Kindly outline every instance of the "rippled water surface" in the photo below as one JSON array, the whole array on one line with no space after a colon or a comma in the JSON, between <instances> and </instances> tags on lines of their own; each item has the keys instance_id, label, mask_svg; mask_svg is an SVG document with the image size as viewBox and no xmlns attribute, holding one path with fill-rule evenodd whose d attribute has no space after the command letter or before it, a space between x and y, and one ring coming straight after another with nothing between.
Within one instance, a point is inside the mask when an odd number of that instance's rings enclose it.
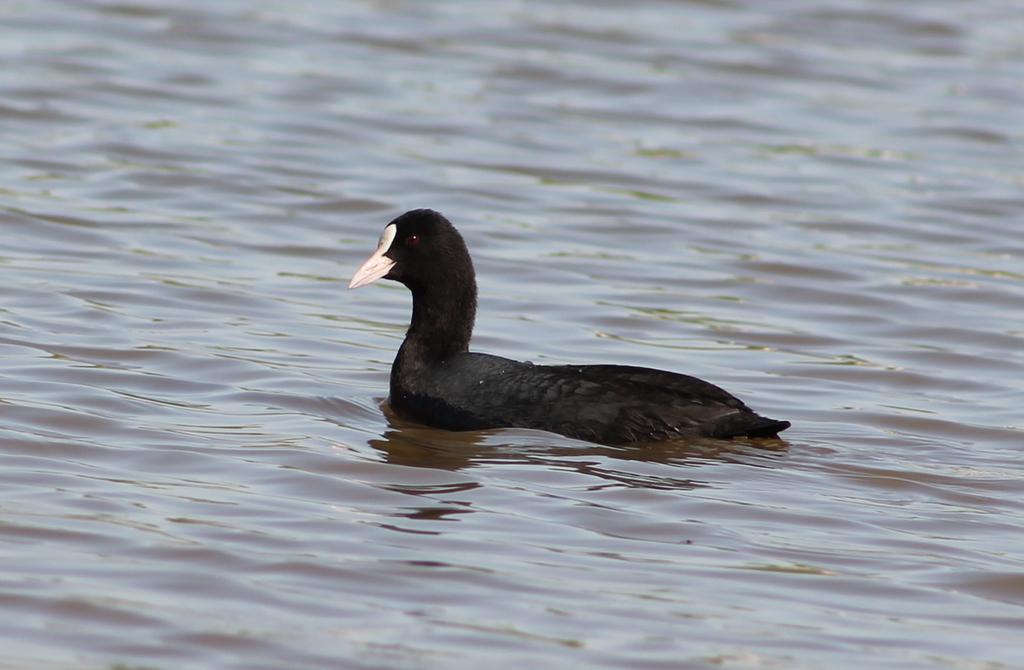
<instances>
[{"instance_id":1,"label":"rippled water surface","mask_svg":"<svg viewBox=\"0 0 1024 670\"><path fill-rule=\"evenodd\" d=\"M1008 1L893 3L876 0L540 2L34 0L0 3L0 667L20 669L644 668L1024 668L1024 354L1024 15ZM345 292L346 281L390 218L410 207L440 208L459 225L474 254L482 293L475 348L538 362L616 362L686 371L723 385L764 413L794 422L783 443L701 442L612 449L525 429L449 434L397 420L384 404L389 367L409 317L409 294L396 284Z\"/></svg>"}]
</instances>

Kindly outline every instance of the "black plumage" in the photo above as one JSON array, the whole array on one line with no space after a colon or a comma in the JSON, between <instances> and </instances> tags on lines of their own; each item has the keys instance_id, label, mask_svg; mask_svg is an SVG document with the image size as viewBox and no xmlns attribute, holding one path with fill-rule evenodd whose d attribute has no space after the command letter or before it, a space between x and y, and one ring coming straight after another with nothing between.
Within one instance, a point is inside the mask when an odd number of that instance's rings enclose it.
<instances>
[{"instance_id":1,"label":"black plumage","mask_svg":"<svg viewBox=\"0 0 1024 670\"><path fill-rule=\"evenodd\" d=\"M622 444L685 437L774 437L791 423L762 417L723 389L695 377L660 370L618 365L536 365L468 351L477 305L475 271L463 239L451 223L437 211L425 209L407 212L387 225L376 252L356 272L349 287L356 288L385 277L405 284L413 294L412 320L392 367L390 382L390 403L397 413L429 425L450 430L471 430L505 427L536 428L599 443Z\"/></svg>"}]
</instances>

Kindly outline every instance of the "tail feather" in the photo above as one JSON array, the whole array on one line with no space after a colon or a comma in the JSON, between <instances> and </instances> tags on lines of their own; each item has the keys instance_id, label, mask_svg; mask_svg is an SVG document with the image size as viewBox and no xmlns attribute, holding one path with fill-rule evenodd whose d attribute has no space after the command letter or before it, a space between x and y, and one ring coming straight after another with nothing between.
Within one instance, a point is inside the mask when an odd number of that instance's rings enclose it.
<instances>
[{"instance_id":1,"label":"tail feather","mask_svg":"<svg viewBox=\"0 0 1024 670\"><path fill-rule=\"evenodd\" d=\"M789 421L772 419L749 412L737 412L721 417L709 426L707 432L708 437L724 439L735 437L773 438L792 425Z\"/></svg>"}]
</instances>

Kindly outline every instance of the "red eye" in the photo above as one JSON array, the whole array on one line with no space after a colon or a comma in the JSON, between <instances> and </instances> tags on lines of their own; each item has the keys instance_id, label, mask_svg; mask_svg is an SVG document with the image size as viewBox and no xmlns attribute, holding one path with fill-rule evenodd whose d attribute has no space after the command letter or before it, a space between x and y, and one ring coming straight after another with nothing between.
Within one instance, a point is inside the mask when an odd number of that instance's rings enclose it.
<instances>
[{"instance_id":1,"label":"red eye","mask_svg":"<svg viewBox=\"0 0 1024 670\"><path fill-rule=\"evenodd\" d=\"M408 236L405 240L405 244L408 246L417 246L420 242L420 237L416 234Z\"/></svg>"}]
</instances>

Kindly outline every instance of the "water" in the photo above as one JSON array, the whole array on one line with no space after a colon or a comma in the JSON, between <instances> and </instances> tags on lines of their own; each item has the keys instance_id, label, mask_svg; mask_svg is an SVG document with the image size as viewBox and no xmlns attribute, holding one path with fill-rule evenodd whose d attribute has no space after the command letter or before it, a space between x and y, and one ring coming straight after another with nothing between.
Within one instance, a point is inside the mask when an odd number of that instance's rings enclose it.
<instances>
[{"instance_id":1,"label":"water","mask_svg":"<svg viewBox=\"0 0 1024 670\"><path fill-rule=\"evenodd\" d=\"M1012 2L933 3L700 1L590 2L140 2L45 0L0 6L0 370L0 667L21 669L629 667L633 668L1024 668L1024 484L1021 480L1024 270L1020 217L1024 207L1024 20ZM343 286L391 216L424 205L442 210L461 226L481 280L476 349L539 362L616 362L686 371L723 385L763 413L794 422L783 444L700 442L616 450L522 429L456 435L404 423L381 405L410 308L406 290L389 284L346 293Z\"/></svg>"}]
</instances>

